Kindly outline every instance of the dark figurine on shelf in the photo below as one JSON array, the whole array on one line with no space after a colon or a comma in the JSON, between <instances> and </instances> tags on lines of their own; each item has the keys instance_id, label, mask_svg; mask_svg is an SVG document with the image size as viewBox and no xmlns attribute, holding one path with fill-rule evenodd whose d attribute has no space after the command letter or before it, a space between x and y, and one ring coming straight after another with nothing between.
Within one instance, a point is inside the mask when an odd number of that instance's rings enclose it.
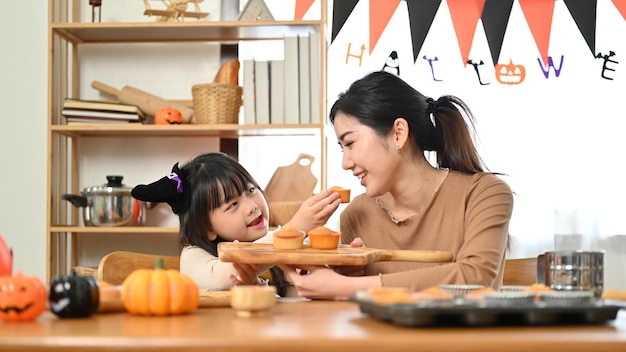
<instances>
[{"instance_id":1,"label":"dark figurine on shelf","mask_svg":"<svg viewBox=\"0 0 626 352\"><path fill-rule=\"evenodd\" d=\"M98 22L101 22L101 10L102 0L89 0L89 3L92 7L92 22L95 22L96 7L97 8L98 18Z\"/></svg>"}]
</instances>

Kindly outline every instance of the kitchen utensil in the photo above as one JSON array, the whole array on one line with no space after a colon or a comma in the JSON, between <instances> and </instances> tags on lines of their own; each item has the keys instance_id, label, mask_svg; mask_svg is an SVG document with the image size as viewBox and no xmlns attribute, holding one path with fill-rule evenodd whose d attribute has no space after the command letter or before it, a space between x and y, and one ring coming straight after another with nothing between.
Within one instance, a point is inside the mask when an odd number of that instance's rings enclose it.
<instances>
[{"instance_id":1,"label":"kitchen utensil","mask_svg":"<svg viewBox=\"0 0 626 352\"><path fill-rule=\"evenodd\" d=\"M297 158L295 162L290 165L278 167L271 178L264 190L268 202L283 201L303 201L312 196L315 187L317 183L317 178L311 173L311 166L315 158L307 154L300 154Z\"/></svg>"},{"instance_id":2,"label":"kitchen utensil","mask_svg":"<svg viewBox=\"0 0 626 352\"><path fill-rule=\"evenodd\" d=\"M236 311L236 315L240 317L255 317L266 316L268 312L276 303L276 293L277 291L275 286L243 285L237 285L230 288L231 295L230 300L230 305Z\"/></svg>"},{"instance_id":3,"label":"kitchen utensil","mask_svg":"<svg viewBox=\"0 0 626 352\"><path fill-rule=\"evenodd\" d=\"M185 105L170 101L130 86L125 86L120 90L99 81L95 80L92 83L92 87L102 92L116 97L122 103L135 105L137 106L148 115L154 116L160 108L172 107L180 111L184 123L190 123L192 117L194 113L193 109Z\"/></svg>"},{"instance_id":4,"label":"kitchen utensil","mask_svg":"<svg viewBox=\"0 0 626 352\"><path fill-rule=\"evenodd\" d=\"M348 245L339 245L338 249L328 250L315 249L308 247L292 250L285 250L275 249L272 244L241 242L237 243L229 242L223 242L218 245L218 255L221 261L228 262L237 262L253 264L276 264L299 265L363 265L374 262L385 261L403 261L433 263L448 262L453 259L451 252L419 250L392 250L357 247L352 247Z\"/></svg>"},{"instance_id":5,"label":"kitchen utensil","mask_svg":"<svg viewBox=\"0 0 626 352\"><path fill-rule=\"evenodd\" d=\"M543 254L538 256L537 268L538 276L538 281L555 290L574 291L580 291L589 290L594 291L595 297L601 297L603 289L604 252L600 251L586 251L579 250L575 251L548 251Z\"/></svg>"},{"instance_id":6,"label":"kitchen utensil","mask_svg":"<svg viewBox=\"0 0 626 352\"><path fill-rule=\"evenodd\" d=\"M145 221L146 203L133 198L131 194L132 188L126 187L122 183L123 176L106 176L108 182L104 185L85 188L82 192L82 195L66 194L62 194L62 199L66 200L75 206L83 208L83 222L85 226L117 227L120 226L134 226L143 225Z\"/></svg>"}]
</instances>

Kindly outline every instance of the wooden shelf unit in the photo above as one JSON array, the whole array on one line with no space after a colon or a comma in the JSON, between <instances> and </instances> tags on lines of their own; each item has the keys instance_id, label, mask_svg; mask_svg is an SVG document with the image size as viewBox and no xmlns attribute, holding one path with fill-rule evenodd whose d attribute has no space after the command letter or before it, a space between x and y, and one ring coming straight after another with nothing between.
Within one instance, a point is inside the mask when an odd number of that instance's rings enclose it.
<instances>
[{"instance_id":1,"label":"wooden shelf unit","mask_svg":"<svg viewBox=\"0 0 626 352\"><path fill-rule=\"evenodd\" d=\"M321 91L320 96L322 115L326 110L326 23L327 5L326 0L320 0L321 8L319 20L292 21L234 21L136 22L102 23L80 22L80 6L88 6L87 1L71 0L49 0L49 6L48 124L47 227L47 275L49 280L52 276L69 274L74 266L81 265L77 260L78 249L75 245L78 237L101 234L126 234L147 236L153 234L177 235L179 229L166 227L78 227L82 213L60 198L65 193L80 193L78 175L79 140L85 138L104 138L197 137L218 138L221 145L232 146L240 137L257 136L319 136L320 157L320 185L323 190L326 186L326 142L324 116L319 117L319 123L302 125L296 124L274 125L194 125L190 124L169 126L134 124L104 124L66 125L61 114L63 101L67 96L81 97L79 85L81 57L79 47L84 44L155 43L178 43L187 42L233 44L243 41L281 40L286 36L293 36L315 32L320 34ZM222 0L222 7L226 1L231 6L230 0Z\"/></svg>"}]
</instances>

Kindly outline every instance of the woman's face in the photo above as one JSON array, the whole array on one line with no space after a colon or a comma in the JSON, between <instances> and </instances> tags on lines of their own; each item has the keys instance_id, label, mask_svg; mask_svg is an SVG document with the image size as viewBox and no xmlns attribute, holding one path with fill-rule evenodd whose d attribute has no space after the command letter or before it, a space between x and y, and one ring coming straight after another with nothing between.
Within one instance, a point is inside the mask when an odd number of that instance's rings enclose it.
<instances>
[{"instance_id":1,"label":"woman's face","mask_svg":"<svg viewBox=\"0 0 626 352\"><path fill-rule=\"evenodd\" d=\"M249 183L245 192L241 195L233 199L227 201L223 200L222 205L209 213L209 220L215 233L225 240L230 241L237 240L243 242L250 242L259 239L268 233L269 227L269 212L267 203L265 198L261 191L252 184Z\"/></svg>"},{"instance_id":2,"label":"woman's face","mask_svg":"<svg viewBox=\"0 0 626 352\"><path fill-rule=\"evenodd\" d=\"M393 182L394 175L400 160L397 156L395 144L390 146L389 139L384 139L378 136L373 129L360 123L355 117L339 111L335 117L334 128L339 143L343 151L342 165L343 169L352 171L353 175L360 179L360 184L366 188L366 194L371 197L381 196L388 192Z\"/></svg>"}]
</instances>

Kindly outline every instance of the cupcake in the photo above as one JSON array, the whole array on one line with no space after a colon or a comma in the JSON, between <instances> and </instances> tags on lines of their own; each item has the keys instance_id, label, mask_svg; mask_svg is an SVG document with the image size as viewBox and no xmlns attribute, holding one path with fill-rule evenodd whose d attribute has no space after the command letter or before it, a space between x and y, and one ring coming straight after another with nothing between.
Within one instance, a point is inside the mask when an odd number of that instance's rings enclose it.
<instances>
[{"instance_id":1,"label":"cupcake","mask_svg":"<svg viewBox=\"0 0 626 352\"><path fill-rule=\"evenodd\" d=\"M443 300L445 301L454 299L454 295L450 293L442 288L433 286L434 287L429 287L418 292L418 297L431 300Z\"/></svg>"},{"instance_id":2,"label":"cupcake","mask_svg":"<svg viewBox=\"0 0 626 352\"><path fill-rule=\"evenodd\" d=\"M376 288L370 288L367 292L371 300L376 303L381 304L387 304L410 303L417 303L418 301L417 297L413 294L406 288L402 287L380 287Z\"/></svg>"},{"instance_id":3,"label":"cupcake","mask_svg":"<svg viewBox=\"0 0 626 352\"><path fill-rule=\"evenodd\" d=\"M300 231L295 228L290 226L286 226L277 231L273 235L273 247L276 249L301 249L303 246L304 232Z\"/></svg>"},{"instance_id":4,"label":"cupcake","mask_svg":"<svg viewBox=\"0 0 626 352\"><path fill-rule=\"evenodd\" d=\"M337 249L341 235L341 233L333 231L323 226L312 229L308 232L308 236L310 241L311 248L320 249Z\"/></svg>"},{"instance_id":5,"label":"cupcake","mask_svg":"<svg viewBox=\"0 0 626 352\"><path fill-rule=\"evenodd\" d=\"M332 190L334 192L339 194L342 203L349 203L350 201L350 189L344 188L338 186L334 186L329 189Z\"/></svg>"}]
</instances>

